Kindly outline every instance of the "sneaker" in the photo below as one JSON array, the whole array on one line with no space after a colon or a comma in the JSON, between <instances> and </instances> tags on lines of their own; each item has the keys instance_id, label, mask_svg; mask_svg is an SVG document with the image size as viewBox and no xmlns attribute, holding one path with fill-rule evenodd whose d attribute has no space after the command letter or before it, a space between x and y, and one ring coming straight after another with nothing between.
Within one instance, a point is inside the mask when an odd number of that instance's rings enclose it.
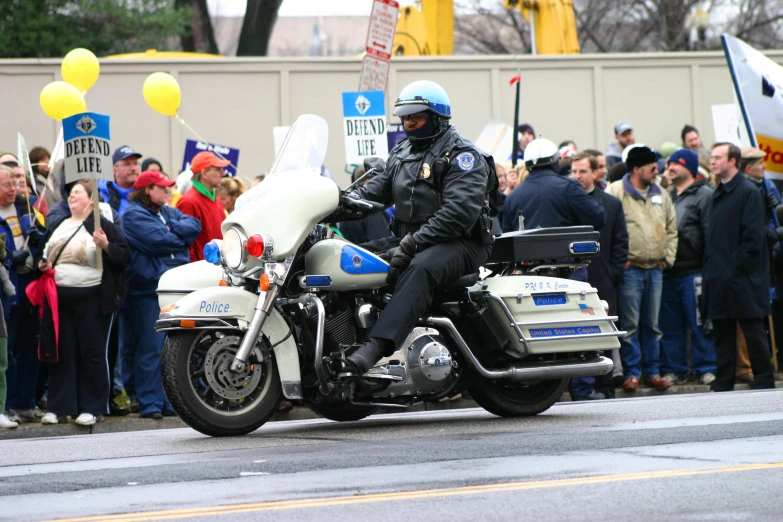
<instances>
[{"instance_id":1,"label":"sneaker","mask_svg":"<svg viewBox=\"0 0 783 522\"><path fill-rule=\"evenodd\" d=\"M664 390L670 387L672 385L668 381L664 380L661 376L657 375L646 379L646 383L657 390Z\"/></svg>"},{"instance_id":2,"label":"sneaker","mask_svg":"<svg viewBox=\"0 0 783 522\"><path fill-rule=\"evenodd\" d=\"M51 425L58 424L59 422L58 416L53 412L48 412L43 416L41 420L41 424L46 425Z\"/></svg>"},{"instance_id":3,"label":"sneaker","mask_svg":"<svg viewBox=\"0 0 783 522\"><path fill-rule=\"evenodd\" d=\"M75 423L84 426L88 426L96 424L96 422L100 422L98 417L103 417L101 416L97 416L87 413L82 413L76 418Z\"/></svg>"},{"instance_id":4,"label":"sneaker","mask_svg":"<svg viewBox=\"0 0 783 522\"><path fill-rule=\"evenodd\" d=\"M5 414L0 414L0 428L10 429L18 427L18 423L10 420Z\"/></svg>"},{"instance_id":5,"label":"sneaker","mask_svg":"<svg viewBox=\"0 0 783 522\"><path fill-rule=\"evenodd\" d=\"M29 409L19 410L16 412L23 422L40 422L44 415L40 408L36 407Z\"/></svg>"},{"instance_id":6,"label":"sneaker","mask_svg":"<svg viewBox=\"0 0 783 522\"><path fill-rule=\"evenodd\" d=\"M663 380L668 382L671 385L683 385L687 383L687 377L685 376L681 377L673 373L666 373L662 378Z\"/></svg>"},{"instance_id":7,"label":"sneaker","mask_svg":"<svg viewBox=\"0 0 783 522\"><path fill-rule=\"evenodd\" d=\"M637 390L639 385L639 380L635 377L629 377L623 382L622 386L625 391L632 392Z\"/></svg>"},{"instance_id":8,"label":"sneaker","mask_svg":"<svg viewBox=\"0 0 783 522\"><path fill-rule=\"evenodd\" d=\"M699 379L700 384L706 385L710 385L714 380L715 382L716 376L712 373L708 372L703 374L702 374L700 378Z\"/></svg>"},{"instance_id":9,"label":"sneaker","mask_svg":"<svg viewBox=\"0 0 783 522\"><path fill-rule=\"evenodd\" d=\"M5 410L4 415L12 422L16 422L17 424L21 424L22 422L21 418L19 416L16 411L12 410Z\"/></svg>"}]
</instances>

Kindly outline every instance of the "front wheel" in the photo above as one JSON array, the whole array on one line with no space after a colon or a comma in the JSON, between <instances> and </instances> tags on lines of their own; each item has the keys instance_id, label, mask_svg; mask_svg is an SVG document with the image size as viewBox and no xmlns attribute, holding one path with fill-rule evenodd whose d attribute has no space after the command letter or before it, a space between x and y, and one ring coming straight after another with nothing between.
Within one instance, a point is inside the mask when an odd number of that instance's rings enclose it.
<instances>
[{"instance_id":1,"label":"front wheel","mask_svg":"<svg viewBox=\"0 0 783 522\"><path fill-rule=\"evenodd\" d=\"M499 383L493 388L475 388L469 389L470 396L483 408L493 414L504 417L525 416L530 416L538 414L550 408L563 394L567 386L569 379L544 380L535 384L527 385L511 383Z\"/></svg>"},{"instance_id":2,"label":"front wheel","mask_svg":"<svg viewBox=\"0 0 783 522\"><path fill-rule=\"evenodd\" d=\"M217 437L243 435L254 431L266 422L275 412L281 397L281 385L273 354L270 349L265 356L258 344L251 353L251 362L243 373L230 372L229 367L243 338L234 331L192 330L169 332L164 343L161 364L161 371L164 391L174 410L184 422L194 429L204 434Z\"/></svg>"}]
</instances>

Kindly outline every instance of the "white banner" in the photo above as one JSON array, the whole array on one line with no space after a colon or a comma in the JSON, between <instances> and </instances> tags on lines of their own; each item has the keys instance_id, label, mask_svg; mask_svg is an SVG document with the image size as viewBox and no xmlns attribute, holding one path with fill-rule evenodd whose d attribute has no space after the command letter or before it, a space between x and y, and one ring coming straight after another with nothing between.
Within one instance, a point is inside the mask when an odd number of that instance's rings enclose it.
<instances>
[{"instance_id":1,"label":"white banner","mask_svg":"<svg viewBox=\"0 0 783 522\"><path fill-rule=\"evenodd\" d=\"M384 97L384 91L373 91L369 92L342 92L346 160L347 165L360 165L364 158L374 156L386 159L388 155L388 146Z\"/></svg>"},{"instance_id":2,"label":"white banner","mask_svg":"<svg viewBox=\"0 0 783 522\"><path fill-rule=\"evenodd\" d=\"M734 84L736 93L745 122L751 143L766 152L767 173L773 178L783 179L783 68L749 45L737 38L724 34L722 37L724 49Z\"/></svg>"}]
</instances>

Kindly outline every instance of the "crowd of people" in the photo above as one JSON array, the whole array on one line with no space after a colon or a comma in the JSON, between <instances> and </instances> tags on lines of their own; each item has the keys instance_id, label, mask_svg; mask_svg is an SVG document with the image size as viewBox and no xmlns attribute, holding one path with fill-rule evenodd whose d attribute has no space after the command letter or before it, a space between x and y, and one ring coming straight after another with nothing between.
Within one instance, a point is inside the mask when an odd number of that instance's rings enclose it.
<instances>
[{"instance_id":1,"label":"crowd of people","mask_svg":"<svg viewBox=\"0 0 783 522\"><path fill-rule=\"evenodd\" d=\"M491 198L494 233L509 232L524 228L590 225L600 232L601 255L572 276L595 287L626 334L621 340L621 350L611 352L615 370L604 378L571 379L570 389L572 400L613 398L617 387L633 393L644 383L658 391L693 380L719 391L732 390L736 381L749 383L755 388L775 387L771 348L773 344L771 304L778 301L776 285L783 287L783 229L779 225L783 212L779 190L764 175L766 154L758 149L719 142L706 149L695 126L685 125L680 136L681 146L668 141L655 149L636 142L632 124L619 121L614 128L615 139L603 152L593 149L579 150L571 139L558 144L537 138L530 123L518 126L519 156L495 164L500 191ZM385 214L376 214L358 222L338 224L338 229L352 242L363 243L387 237L393 208ZM364 173L360 168L354 174L354 180Z\"/></svg>"},{"instance_id":2,"label":"crowd of people","mask_svg":"<svg viewBox=\"0 0 783 522\"><path fill-rule=\"evenodd\" d=\"M194 156L190 170L174 190L175 181L164 175L160 161L143 156L127 145L113 152L113 181L81 179L68 181L61 162L50 172L50 153L39 147L29 152L34 175L30 179L14 154L0 153L0 278L3 282L0 345L0 428L15 428L20 422L67 423L69 416L77 424L90 426L108 415L123 416L134 410L143 418L160 419L174 413L163 392L159 368L164 336L153 329L160 312L155 290L162 274L171 268L203 258L203 244L222 236L220 225L244 188L240 180L225 177L229 162L208 151ZM100 193L100 223L95 222L93 191ZM121 395L129 398L128 408L114 400Z\"/></svg>"},{"instance_id":3,"label":"crowd of people","mask_svg":"<svg viewBox=\"0 0 783 522\"><path fill-rule=\"evenodd\" d=\"M573 275L595 287L626 334L612 356L616 367L607 377L572 379L570 389L573 400L612 398L618 385L632 393L643 383L660 390L695 379L717 391L731 390L739 380L760 388L775 387L769 333L771 306L783 289L783 207L779 191L764 175L764 151L720 142L706 150L694 126L683 127L680 146L667 142L656 150L635 142L634 128L625 121L614 127L615 139L605 150L580 150L570 139L558 144L537 137L531 124L519 125L519 157L495 164L500 189L490 197L495 234L524 228L590 225L600 232L601 255ZM95 424L105 415L124 415L136 410L142 418L160 419L174 413L163 392L159 369L164 336L153 329L159 313L156 290L161 274L173 267L203 259L203 245L222 236L220 225L246 187L239 179L226 176L227 160L205 151L192 158L190 170L174 181L164 173L160 162L123 145L113 152L113 181L67 181L62 165L49 171L50 153L39 146L29 153L34 175L28 177L14 154L0 152L0 305L0 428L12 428L23 422ZM334 224L335 232L358 244L390 237L394 207L356 222ZM92 192L100 194L100 223L95 222ZM128 395L128 409L113 399ZM353 180L365 174L359 167Z\"/></svg>"}]
</instances>

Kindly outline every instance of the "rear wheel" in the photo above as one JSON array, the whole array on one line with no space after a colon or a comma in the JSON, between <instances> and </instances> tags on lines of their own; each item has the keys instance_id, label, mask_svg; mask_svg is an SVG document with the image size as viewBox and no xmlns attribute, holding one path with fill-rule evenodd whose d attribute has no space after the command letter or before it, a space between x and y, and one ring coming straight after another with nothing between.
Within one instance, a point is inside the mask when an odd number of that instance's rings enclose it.
<instances>
[{"instance_id":1,"label":"rear wheel","mask_svg":"<svg viewBox=\"0 0 783 522\"><path fill-rule=\"evenodd\" d=\"M542 381L535 384L526 385L520 384L507 384L499 383L495 388L475 388L469 389L470 396L483 408L493 414L504 417L527 416L539 414L551 407L562 395L567 386L569 379L559 379Z\"/></svg>"},{"instance_id":2,"label":"rear wheel","mask_svg":"<svg viewBox=\"0 0 783 522\"><path fill-rule=\"evenodd\" d=\"M199 432L212 436L230 436L243 435L255 430L266 422L275 412L281 397L281 383L271 349L266 356L258 344L253 349L247 369L241 373L230 372L229 367L243 338L234 331L196 330L169 332L164 343L161 364L164 391L173 408L182 420Z\"/></svg>"}]
</instances>

